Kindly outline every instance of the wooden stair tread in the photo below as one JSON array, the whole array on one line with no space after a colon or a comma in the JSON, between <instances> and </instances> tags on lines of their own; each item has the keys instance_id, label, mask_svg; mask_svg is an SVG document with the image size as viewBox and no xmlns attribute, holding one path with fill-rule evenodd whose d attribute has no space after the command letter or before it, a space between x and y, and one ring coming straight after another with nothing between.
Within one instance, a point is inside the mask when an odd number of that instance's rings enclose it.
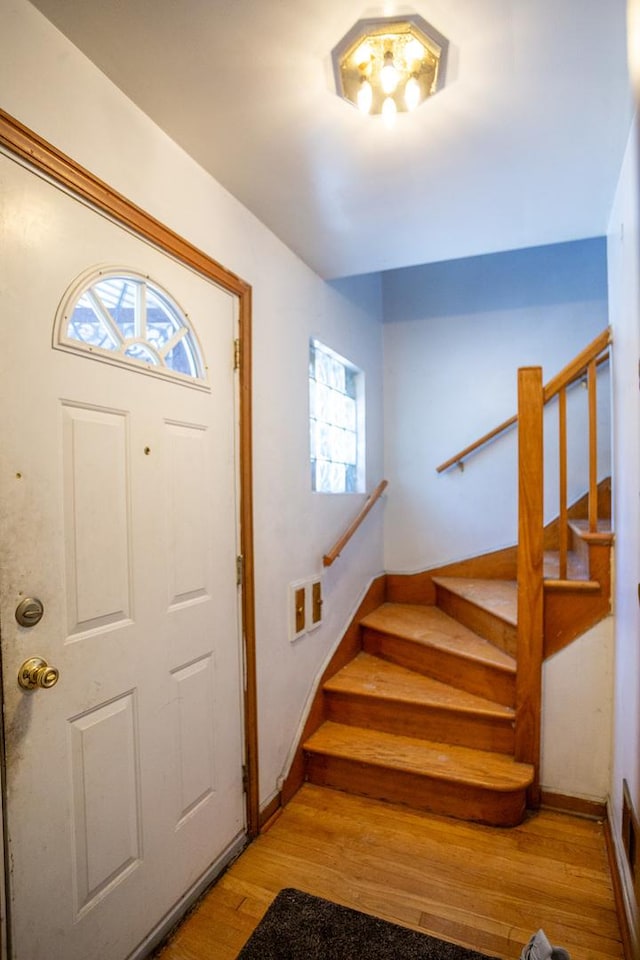
<instances>
[{"instance_id":1,"label":"wooden stair tread","mask_svg":"<svg viewBox=\"0 0 640 960\"><path fill-rule=\"evenodd\" d=\"M375 656L362 652L323 685L327 692L383 699L391 703L398 702L450 709L465 713L510 720L514 719L514 709L470 693Z\"/></svg>"},{"instance_id":2,"label":"wooden stair tread","mask_svg":"<svg viewBox=\"0 0 640 960\"><path fill-rule=\"evenodd\" d=\"M400 637L427 646L437 647L468 658L489 664L505 671L515 674L515 659L490 642L485 640L436 607L428 605L385 603L361 620L362 626L382 633Z\"/></svg>"},{"instance_id":3,"label":"wooden stair tread","mask_svg":"<svg viewBox=\"0 0 640 960\"><path fill-rule=\"evenodd\" d=\"M581 537L587 542L602 543L612 543L614 535L612 528L612 521L608 518L602 518L597 520L597 528L595 532L589 531L589 521L586 519L573 519L569 521L569 525L577 535Z\"/></svg>"},{"instance_id":4,"label":"wooden stair tread","mask_svg":"<svg viewBox=\"0 0 640 960\"><path fill-rule=\"evenodd\" d=\"M460 577L433 577L433 582L468 601L485 610L512 626L517 627L517 581L506 580L480 579Z\"/></svg>"},{"instance_id":5,"label":"wooden stair tread","mask_svg":"<svg viewBox=\"0 0 640 960\"><path fill-rule=\"evenodd\" d=\"M305 751L412 774L469 785L497 792L507 792L526 789L533 781L533 769L530 765L519 763L507 755L431 741L412 738L326 721L304 745Z\"/></svg>"}]
</instances>

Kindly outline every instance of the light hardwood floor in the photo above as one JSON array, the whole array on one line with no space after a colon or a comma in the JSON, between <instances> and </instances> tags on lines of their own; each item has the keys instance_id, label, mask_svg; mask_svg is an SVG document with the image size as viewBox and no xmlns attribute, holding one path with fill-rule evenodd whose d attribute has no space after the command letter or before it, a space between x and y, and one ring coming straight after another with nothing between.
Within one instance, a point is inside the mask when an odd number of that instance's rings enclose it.
<instances>
[{"instance_id":1,"label":"light hardwood floor","mask_svg":"<svg viewBox=\"0 0 640 960\"><path fill-rule=\"evenodd\" d=\"M540 926L554 944L567 947L573 960L606 960L623 957L602 824L549 811L532 814L518 828L500 829L457 821L306 784L273 823L231 866L157 957L167 960L234 960L279 889L293 887L501 958L519 958L522 946Z\"/></svg>"}]
</instances>

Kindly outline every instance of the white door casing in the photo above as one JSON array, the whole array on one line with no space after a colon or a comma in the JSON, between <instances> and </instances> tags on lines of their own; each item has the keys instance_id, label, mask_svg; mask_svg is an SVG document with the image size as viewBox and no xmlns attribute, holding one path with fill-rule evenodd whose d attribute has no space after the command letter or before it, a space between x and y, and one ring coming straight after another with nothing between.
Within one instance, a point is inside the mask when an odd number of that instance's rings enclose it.
<instances>
[{"instance_id":1,"label":"white door casing","mask_svg":"<svg viewBox=\"0 0 640 960\"><path fill-rule=\"evenodd\" d=\"M0 465L0 590L5 716L9 882L13 953L17 960L117 960L128 956L218 858L244 835L242 666L235 562L237 547L235 389L232 362L236 299L5 156L0 157L2 341L0 389L3 428ZM122 263L157 280L186 311L200 338L208 368L210 392L52 349L53 316L66 288L88 265ZM21 662L37 654L60 670L59 684L48 690L23 691L16 682ZM39 596L46 612L37 627L19 627L13 612L25 595Z\"/></svg>"}]
</instances>

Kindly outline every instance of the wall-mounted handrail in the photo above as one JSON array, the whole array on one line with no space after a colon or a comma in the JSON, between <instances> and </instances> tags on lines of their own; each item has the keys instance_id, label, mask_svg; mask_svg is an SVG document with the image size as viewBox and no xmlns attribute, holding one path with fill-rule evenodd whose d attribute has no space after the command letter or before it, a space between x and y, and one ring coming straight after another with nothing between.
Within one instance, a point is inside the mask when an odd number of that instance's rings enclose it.
<instances>
[{"instance_id":1,"label":"wall-mounted handrail","mask_svg":"<svg viewBox=\"0 0 640 960\"><path fill-rule=\"evenodd\" d=\"M489 432L484 435L454 456L443 463L436 468L438 473L444 472L451 467L458 464L462 466L465 458L472 453L514 425L518 422L517 414L511 417Z\"/></svg>"},{"instance_id":2,"label":"wall-mounted handrail","mask_svg":"<svg viewBox=\"0 0 640 960\"><path fill-rule=\"evenodd\" d=\"M609 358L608 346L611 341L611 333L608 327L555 376L549 382L543 389L545 404L563 389L572 385L582 380L591 360L595 360L596 366L608 362ZM438 466L435 470L440 474L455 465L462 466L465 459L471 454L507 430L518 422L518 414L511 417Z\"/></svg>"},{"instance_id":3,"label":"wall-mounted handrail","mask_svg":"<svg viewBox=\"0 0 640 960\"><path fill-rule=\"evenodd\" d=\"M367 499L357 516L333 547L328 553L323 556L323 566L330 566L338 557L348 542L363 522L369 512L382 495L388 484L388 480L382 480Z\"/></svg>"}]
</instances>

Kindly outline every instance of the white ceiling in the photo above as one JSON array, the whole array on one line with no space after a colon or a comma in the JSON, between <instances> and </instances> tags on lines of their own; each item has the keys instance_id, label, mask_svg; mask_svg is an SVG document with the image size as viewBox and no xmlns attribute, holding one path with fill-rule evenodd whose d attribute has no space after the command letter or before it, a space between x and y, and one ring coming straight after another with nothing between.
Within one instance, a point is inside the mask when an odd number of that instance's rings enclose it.
<instances>
[{"instance_id":1,"label":"white ceiling","mask_svg":"<svg viewBox=\"0 0 640 960\"><path fill-rule=\"evenodd\" d=\"M394 1L368 5L352 0L33 0L36 5L139 106L318 273L329 278L604 234L632 112L627 82L625 23L626 0L415 0L410 6ZM330 55L332 48L359 18L418 13L450 40L447 87L411 114L400 115L392 130L379 118L366 117L335 96Z\"/></svg>"}]
</instances>

